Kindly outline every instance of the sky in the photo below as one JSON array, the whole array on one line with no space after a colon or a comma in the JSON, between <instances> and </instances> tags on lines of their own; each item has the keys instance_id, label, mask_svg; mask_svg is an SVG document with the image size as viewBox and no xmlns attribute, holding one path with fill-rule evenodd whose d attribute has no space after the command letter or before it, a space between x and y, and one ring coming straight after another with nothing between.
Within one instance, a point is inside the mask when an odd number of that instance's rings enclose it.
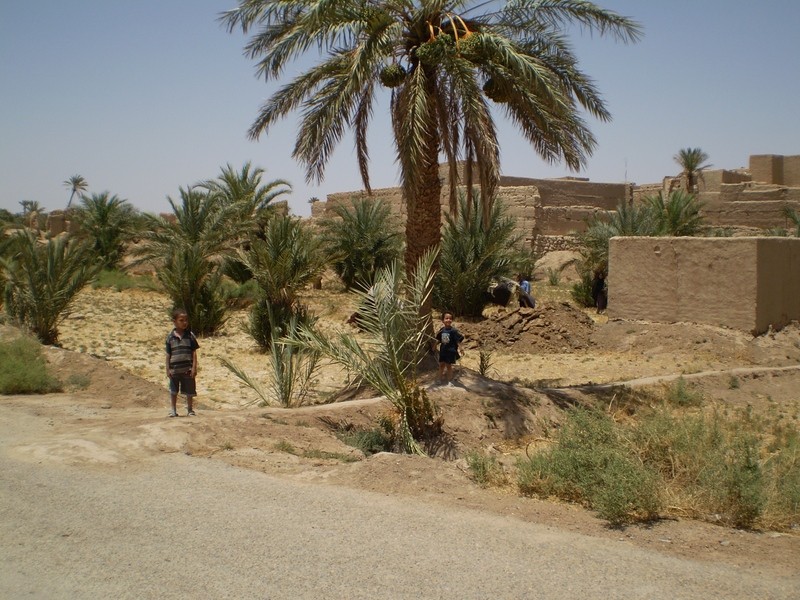
<instances>
[{"instance_id":1,"label":"sky","mask_svg":"<svg viewBox=\"0 0 800 600\"><path fill-rule=\"evenodd\" d=\"M255 142L246 136L260 106L281 84L256 79L253 61L243 56L244 35L228 33L217 20L220 13L234 7L237 0L0 0L0 208L19 213L21 200L34 200L48 210L64 208L70 195L64 181L77 173L87 180L89 193L111 192L147 212L169 211L168 198L179 199L180 189L217 176L227 163L239 170L247 161L266 170L262 181L287 180L293 187L287 199L294 215L310 214L309 198L362 189L351 138L345 138L331 158L322 185L306 183L303 167L291 158L296 132L296 117L288 117ZM680 171L672 157L682 148L702 147L714 168L747 168L750 154L800 154L800 34L800 2L789 0L598 0L598 5L637 20L645 31L641 42L626 45L578 31L570 35L582 70L594 79L614 119L609 124L587 119L598 144L584 171L570 172L563 164L547 165L501 115L498 124L503 175L540 178L578 176L601 182L653 183ZM375 188L398 186L398 171L391 135L387 93L376 109L369 137L371 185Z\"/></svg>"}]
</instances>

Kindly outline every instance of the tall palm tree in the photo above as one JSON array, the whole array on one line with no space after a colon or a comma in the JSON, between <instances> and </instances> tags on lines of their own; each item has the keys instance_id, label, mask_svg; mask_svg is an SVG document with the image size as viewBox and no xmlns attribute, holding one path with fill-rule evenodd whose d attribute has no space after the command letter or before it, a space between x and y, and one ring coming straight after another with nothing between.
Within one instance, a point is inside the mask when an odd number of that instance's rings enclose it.
<instances>
[{"instance_id":1,"label":"tall palm tree","mask_svg":"<svg viewBox=\"0 0 800 600\"><path fill-rule=\"evenodd\" d=\"M391 88L391 115L407 215L406 266L410 273L420 257L439 242L441 224L439 158L441 152L449 163L450 209L456 211L455 185L459 178L457 161L465 160L464 184L479 183L487 217L499 179L499 146L489 98L500 105L541 157L550 162L562 160L573 170L582 167L596 142L580 114L581 108L602 121L611 117L592 81L577 66L577 60L563 32L573 23L601 35L609 34L625 42L639 38L639 26L631 20L582 0L515 0L493 4L468 0L341 0L240 0L238 7L220 16L230 31L255 32L245 47L248 56L258 61L258 73L267 80L279 79L289 64L312 49L319 49L323 59L276 92L262 107L248 134L256 139L280 119L300 108L302 115L293 155L305 165L307 181L321 181L330 156L347 128L354 131L356 156L365 188L369 191L367 134L380 85Z\"/></svg>"},{"instance_id":2,"label":"tall palm tree","mask_svg":"<svg viewBox=\"0 0 800 600\"><path fill-rule=\"evenodd\" d=\"M705 162L709 159L709 155L700 148L686 148L680 150L673 158L682 168L682 175L686 177L688 190L689 194L695 192L698 178L701 174L701 171L708 168L713 165Z\"/></svg>"},{"instance_id":3,"label":"tall palm tree","mask_svg":"<svg viewBox=\"0 0 800 600\"><path fill-rule=\"evenodd\" d=\"M75 195L84 192L88 187L88 182L80 175L76 174L64 181L63 184L71 190L71 192L66 209L69 209Z\"/></svg>"}]
</instances>

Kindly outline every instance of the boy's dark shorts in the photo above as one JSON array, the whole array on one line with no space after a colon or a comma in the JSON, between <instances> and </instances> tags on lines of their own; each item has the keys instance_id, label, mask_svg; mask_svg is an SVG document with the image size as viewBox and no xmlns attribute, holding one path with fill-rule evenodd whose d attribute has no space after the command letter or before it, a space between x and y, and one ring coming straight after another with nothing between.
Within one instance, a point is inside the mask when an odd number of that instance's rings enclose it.
<instances>
[{"instance_id":1,"label":"boy's dark shorts","mask_svg":"<svg viewBox=\"0 0 800 600\"><path fill-rule=\"evenodd\" d=\"M455 364L460 356L458 352L453 350L447 350L445 351L440 351L439 356L439 362L442 363Z\"/></svg>"},{"instance_id":2,"label":"boy's dark shorts","mask_svg":"<svg viewBox=\"0 0 800 600\"><path fill-rule=\"evenodd\" d=\"M177 394L182 392L187 396L196 396L196 385L195 378L190 376L187 372L187 374L178 374L170 377L170 382L169 389L172 394Z\"/></svg>"}]
</instances>

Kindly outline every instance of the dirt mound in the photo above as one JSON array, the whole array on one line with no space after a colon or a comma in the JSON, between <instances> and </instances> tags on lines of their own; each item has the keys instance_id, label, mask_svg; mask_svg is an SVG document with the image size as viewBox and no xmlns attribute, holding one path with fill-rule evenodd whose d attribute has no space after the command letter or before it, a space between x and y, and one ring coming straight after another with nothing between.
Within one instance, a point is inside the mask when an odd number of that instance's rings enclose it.
<instances>
[{"instance_id":1,"label":"dirt mound","mask_svg":"<svg viewBox=\"0 0 800 600\"><path fill-rule=\"evenodd\" d=\"M502 350L528 354L545 354L569 352L588 348L591 344L591 337L595 325L591 318L568 303L564 302L556 304L540 306L534 309L521 308L505 309L490 313L481 321L460 323L458 327L466 337L465 348L470 349Z\"/></svg>"}]
</instances>

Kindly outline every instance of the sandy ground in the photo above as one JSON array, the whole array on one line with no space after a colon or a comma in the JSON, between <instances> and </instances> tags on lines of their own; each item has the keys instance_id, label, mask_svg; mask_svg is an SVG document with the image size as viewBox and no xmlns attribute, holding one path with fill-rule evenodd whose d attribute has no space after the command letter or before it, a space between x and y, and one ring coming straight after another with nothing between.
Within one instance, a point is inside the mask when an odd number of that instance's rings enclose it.
<instances>
[{"instance_id":1,"label":"sandy ground","mask_svg":"<svg viewBox=\"0 0 800 600\"><path fill-rule=\"evenodd\" d=\"M800 325L757 338L738 332L689 324L667 325L611 321L554 301L530 311L492 309L483 323L457 323L467 336L465 357L454 388L431 387L430 392L444 414L449 442L435 449L436 459L382 453L367 458L335 437L334 426L370 426L388 407L381 398L366 398L294 409L256 406L254 394L236 381L218 361L226 356L257 378L266 378L265 360L241 330L244 313L234 314L221 336L201 339L198 418L166 419L167 403L162 348L169 325L167 300L157 292L88 290L81 294L74 313L61 327L62 349L46 348L47 359L68 389L65 394L0 398L3 420L13 420L17 433L10 453L21 460L78 469L127 469L167 453L207 458L296 481L371 491L457 509L470 509L537 523L697 561L730 565L755 573L790 576L800 571L800 536L796 530L781 532L737 531L700 521L672 518L649 525L613 529L581 507L517 496L511 485L483 490L470 480L463 454L472 448L492 453L507 465L560 418L565 399L581 390L567 387L648 378L693 377L709 402L781 412L789 419L800 419ZM352 309L339 293L323 291L313 299L328 328L347 327L343 319ZM319 399L328 397L343 384L344 374L330 367L319 377ZM492 364L486 380L476 373L480 348L491 352ZM658 379L641 383L658 388ZM739 383L735 388L729 384L733 375Z\"/></svg>"}]
</instances>

